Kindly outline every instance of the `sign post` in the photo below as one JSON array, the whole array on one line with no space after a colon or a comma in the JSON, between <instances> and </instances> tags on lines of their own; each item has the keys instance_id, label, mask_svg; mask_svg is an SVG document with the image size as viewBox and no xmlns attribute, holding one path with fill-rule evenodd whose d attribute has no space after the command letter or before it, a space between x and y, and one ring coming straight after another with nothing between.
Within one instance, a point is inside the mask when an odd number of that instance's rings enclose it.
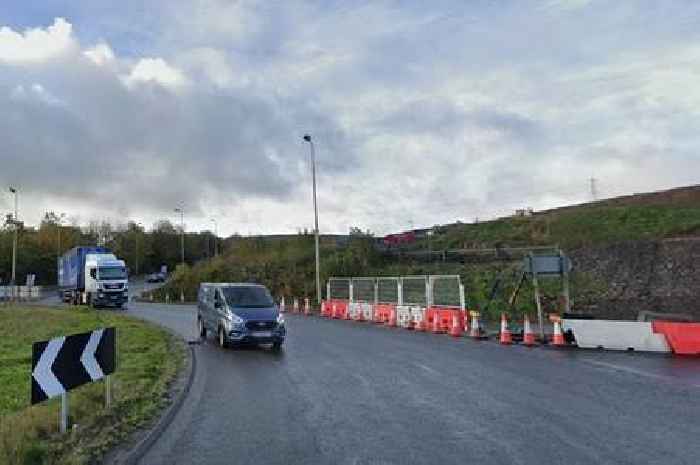
<instances>
[{"instance_id":1,"label":"sign post","mask_svg":"<svg viewBox=\"0 0 700 465\"><path fill-rule=\"evenodd\" d=\"M31 404L36 404L61 395L60 431L64 433L68 430L69 406L68 392L80 386L105 378L105 404L108 409L111 404L111 381L110 376L115 370L115 328L105 328L89 332L55 338L50 340L34 343L32 347Z\"/></svg>"}]
</instances>

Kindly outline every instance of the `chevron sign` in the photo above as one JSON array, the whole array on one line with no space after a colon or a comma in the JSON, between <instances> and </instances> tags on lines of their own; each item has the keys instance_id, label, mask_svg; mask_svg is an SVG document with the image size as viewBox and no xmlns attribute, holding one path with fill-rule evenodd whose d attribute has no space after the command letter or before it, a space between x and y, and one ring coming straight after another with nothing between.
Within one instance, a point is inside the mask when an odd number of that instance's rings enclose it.
<instances>
[{"instance_id":1,"label":"chevron sign","mask_svg":"<svg viewBox=\"0 0 700 465\"><path fill-rule=\"evenodd\" d=\"M82 385L96 381L114 372L115 368L115 328L105 328L90 332L60 337L46 341L34 343L32 349L32 364L31 403L35 404L67 392Z\"/></svg>"}]
</instances>

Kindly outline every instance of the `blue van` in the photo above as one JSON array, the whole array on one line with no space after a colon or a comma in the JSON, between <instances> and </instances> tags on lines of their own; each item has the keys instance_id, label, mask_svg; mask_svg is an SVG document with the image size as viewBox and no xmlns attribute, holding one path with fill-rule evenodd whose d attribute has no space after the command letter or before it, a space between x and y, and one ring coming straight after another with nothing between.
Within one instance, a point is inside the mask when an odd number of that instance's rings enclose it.
<instances>
[{"instance_id":1,"label":"blue van","mask_svg":"<svg viewBox=\"0 0 700 465\"><path fill-rule=\"evenodd\" d=\"M220 347L224 348L230 346L250 344L271 344L274 350L279 350L284 342L286 335L286 331L284 319L267 288L259 284L225 283L202 283L199 287L197 320L200 337L206 338L208 333L215 334Z\"/></svg>"}]
</instances>

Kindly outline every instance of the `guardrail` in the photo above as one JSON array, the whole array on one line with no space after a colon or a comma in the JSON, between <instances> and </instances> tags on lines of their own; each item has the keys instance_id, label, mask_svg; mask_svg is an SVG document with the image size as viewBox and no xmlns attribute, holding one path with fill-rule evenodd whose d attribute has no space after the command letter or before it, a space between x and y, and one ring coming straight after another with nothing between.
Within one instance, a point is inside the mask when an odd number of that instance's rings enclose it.
<instances>
[{"instance_id":1,"label":"guardrail","mask_svg":"<svg viewBox=\"0 0 700 465\"><path fill-rule=\"evenodd\" d=\"M45 292L44 287L42 286L0 286L0 302L28 301L32 301L41 299Z\"/></svg>"}]
</instances>

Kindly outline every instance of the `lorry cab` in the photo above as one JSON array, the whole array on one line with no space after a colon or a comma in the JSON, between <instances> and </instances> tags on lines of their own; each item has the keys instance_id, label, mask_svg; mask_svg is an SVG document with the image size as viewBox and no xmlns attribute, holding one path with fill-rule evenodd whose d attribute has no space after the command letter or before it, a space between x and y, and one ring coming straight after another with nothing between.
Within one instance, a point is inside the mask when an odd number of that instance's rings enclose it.
<instances>
[{"instance_id":1,"label":"lorry cab","mask_svg":"<svg viewBox=\"0 0 700 465\"><path fill-rule=\"evenodd\" d=\"M87 254L85 261L85 292L87 304L94 307L105 306L113 306L120 307L128 301L128 275L126 265L123 260L119 260L112 254Z\"/></svg>"},{"instance_id":2,"label":"lorry cab","mask_svg":"<svg viewBox=\"0 0 700 465\"><path fill-rule=\"evenodd\" d=\"M198 329L201 337L205 339L209 332L216 334L217 342L222 348L232 345L259 344L271 344L274 350L280 350L286 336L286 331L284 319L268 290L263 286L258 284L238 283L202 283L199 288L198 299Z\"/></svg>"}]
</instances>

